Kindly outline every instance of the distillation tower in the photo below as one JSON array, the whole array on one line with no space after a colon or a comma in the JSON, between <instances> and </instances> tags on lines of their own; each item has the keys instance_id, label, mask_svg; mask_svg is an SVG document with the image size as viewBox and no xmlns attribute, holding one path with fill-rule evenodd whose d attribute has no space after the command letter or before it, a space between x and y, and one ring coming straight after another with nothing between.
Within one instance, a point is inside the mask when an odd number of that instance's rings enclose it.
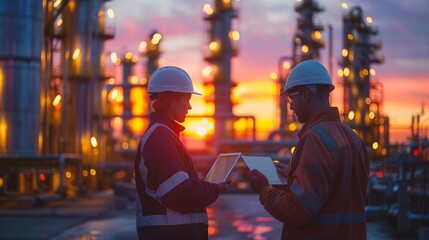
<instances>
[{"instance_id":1,"label":"distillation tower","mask_svg":"<svg viewBox=\"0 0 429 240\"><path fill-rule=\"evenodd\" d=\"M149 83L151 75L159 68L160 64L160 57L162 53L162 51L160 47L160 44L162 40L162 36L158 31L154 30L149 34L148 39L148 41L142 41L139 46L139 51L141 52L142 56L147 57L146 68L146 90ZM151 101L149 97L147 99L148 105L148 114L150 114L152 109L151 109L150 105Z\"/></svg>"},{"instance_id":2,"label":"distillation tower","mask_svg":"<svg viewBox=\"0 0 429 240\"><path fill-rule=\"evenodd\" d=\"M234 7L232 1L228 0L215 0L213 6L206 4L204 10L206 14L204 19L210 24L208 31L209 42L208 51L204 58L209 64L210 75L205 81L206 87L212 90L212 95L207 99L214 104L215 131L214 136L215 141L234 138L234 117L232 109L233 105L231 98L231 90L235 85L231 78L231 58L237 55L238 51L233 41L239 39L239 33L232 30L232 20L237 17L237 11Z\"/></svg>"},{"instance_id":3,"label":"distillation tower","mask_svg":"<svg viewBox=\"0 0 429 240\"><path fill-rule=\"evenodd\" d=\"M71 153L86 154L90 152L91 139L101 141L102 107L102 98L101 94L104 82L104 61L103 42L114 37L114 29L108 19L103 0L79 1L75 0L53 1L37 1L25 0L20 2L10 1L1 1L1 17L6 35L2 35L1 62L1 90L2 94L0 128L0 149L2 153L42 153L46 154Z\"/></svg>"},{"instance_id":4,"label":"distillation tower","mask_svg":"<svg viewBox=\"0 0 429 240\"><path fill-rule=\"evenodd\" d=\"M43 12L42 1L14 1L0 0L0 23L2 27L0 35L0 145L0 154L36 154L40 151L38 143L40 125L40 101L41 75L42 62L40 57L42 50Z\"/></svg>"},{"instance_id":5,"label":"distillation tower","mask_svg":"<svg viewBox=\"0 0 429 240\"><path fill-rule=\"evenodd\" d=\"M66 1L47 1L45 14L48 22L45 32L44 51L43 57L46 61L46 67L44 71L46 102L43 112L42 124L44 132L43 147L45 153L75 153L82 154L84 161L100 161L104 148L102 139L103 129L103 109L104 103L102 94L106 78L104 74L105 61L104 42L114 37L114 25L112 19L104 5L105 0L78 1L72 0ZM52 148L54 142L59 142L58 148Z\"/></svg>"},{"instance_id":6,"label":"distillation tower","mask_svg":"<svg viewBox=\"0 0 429 240\"><path fill-rule=\"evenodd\" d=\"M372 18L364 18L362 9L359 7L353 7L349 12L343 16L343 41L342 56L340 62L341 69L339 71L339 75L343 78L344 96L343 110L344 120L349 126L356 130L359 135L367 145L383 155L387 154L389 121L387 117L383 115L382 109L383 95L383 88L381 83L371 80L371 76L375 75L375 70L370 66L373 64L379 64L383 62L383 57L377 55L377 50L381 49L381 42L372 40L379 32L368 24L372 22Z\"/></svg>"},{"instance_id":7,"label":"distillation tower","mask_svg":"<svg viewBox=\"0 0 429 240\"><path fill-rule=\"evenodd\" d=\"M6 178L0 178L7 192L32 192L39 189L42 184L63 195L66 184L81 183L82 162L89 165L99 162L103 159L104 146L102 140L103 130L103 93L105 79L104 72L105 57L104 50L104 42L114 37L114 20L105 5L107 0L48 0L40 1L28 0L14 1L0 0L0 22L4 28L0 37L0 150L1 171L8 173Z\"/></svg>"},{"instance_id":8,"label":"distillation tower","mask_svg":"<svg viewBox=\"0 0 429 240\"><path fill-rule=\"evenodd\" d=\"M294 10L299 14L297 21L297 29L293 39L292 50L292 56L284 56L279 59L278 73L279 87L281 90L285 84L285 83L290 70L296 65L302 61L312 59L319 59L320 57L319 50L325 46L325 44L322 38L322 32L325 28L316 22L316 15L319 13L324 11L322 7L314 0L305 0L297 3ZM288 108L286 99L283 97L279 97L280 117L279 130L271 134L268 138L275 138L275 135L279 135L282 138L290 137L290 133L297 130L296 123L294 123L293 119L288 120Z\"/></svg>"},{"instance_id":9,"label":"distillation tower","mask_svg":"<svg viewBox=\"0 0 429 240\"><path fill-rule=\"evenodd\" d=\"M106 86L106 108L105 115L106 121L105 128L106 137L108 140L107 151L110 156L112 161L132 161L140 139L149 123L149 116L151 112L151 103L149 95L147 91L148 82L152 73L159 67L159 59L161 55L160 46L162 35L155 30L148 35L148 40L142 41L139 45L139 52L141 56L147 58L144 68L146 69L146 76L139 78L134 73L134 67L138 61L138 57L130 52L126 52L121 59L117 58L116 52L111 54L113 63L117 66L122 65L122 81L112 78Z\"/></svg>"}]
</instances>

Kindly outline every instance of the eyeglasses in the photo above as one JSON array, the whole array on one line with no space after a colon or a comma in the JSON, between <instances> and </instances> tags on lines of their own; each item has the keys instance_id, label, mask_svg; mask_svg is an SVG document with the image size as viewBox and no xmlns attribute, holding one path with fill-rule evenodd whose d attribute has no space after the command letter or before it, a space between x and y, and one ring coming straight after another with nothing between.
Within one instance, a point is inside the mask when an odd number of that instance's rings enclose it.
<instances>
[{"instance_id":1,"label":"eyeglasses","mask_svg":"<svg viewBox=\"0 0 429 240\"><path fill-rule=\"evenodd\" d=\"M288 94L287 99L288 103L291 105L293 104L294 100L294 98L302 92L302 90L298 90L298 91Z\"/></svg>"}]
</instances>

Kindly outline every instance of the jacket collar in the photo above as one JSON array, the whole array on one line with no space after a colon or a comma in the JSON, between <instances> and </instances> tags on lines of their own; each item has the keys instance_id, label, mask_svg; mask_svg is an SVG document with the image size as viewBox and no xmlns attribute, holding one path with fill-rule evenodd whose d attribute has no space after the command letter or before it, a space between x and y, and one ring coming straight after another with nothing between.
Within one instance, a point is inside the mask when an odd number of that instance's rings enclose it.
<instances>
[{"instance_id":1,"label":"jacket collar","mask_svg":"<svg viewBox=\"0 0 429 240\"><path fill-rule=\"evenodd\" d=\"M298 137L301 138L301 136L305 134L309 129L315 125L320 122L327 121L341 121L340 118L339 111L337 107L330 107L321 110L316 114L308 121L306 122L298 134Z\"/></svg>"},{"instance_id":2,"label":"jacket collar","mask_svg":"<svg viewBox=\"0 0 429 240\"><path fill-rule=\"evenodd\" d=\"M165 125L168 127L178 136L180 132L184 130L185 128L180 124L175 121L168 118L164 115L162 113L156 112L152 112L150 116L150 125L152 125L155 123L160 123Z\"/></svg>"}]
</instances>

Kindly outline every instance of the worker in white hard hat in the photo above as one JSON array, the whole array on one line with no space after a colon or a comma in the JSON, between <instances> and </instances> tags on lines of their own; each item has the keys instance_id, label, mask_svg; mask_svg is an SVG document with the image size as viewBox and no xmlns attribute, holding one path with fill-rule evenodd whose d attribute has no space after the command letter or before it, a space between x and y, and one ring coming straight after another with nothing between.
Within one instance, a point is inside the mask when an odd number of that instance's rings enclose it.
<instances>
[{"instance_id":1,"label":"worker in white hard hat","mask_svg":"<svg viewBox=\"0 0 429 240\"><path fill-rule=\"evenodd\" d=\"M271 215L284 223L281 239L354 239L358 240L367 239L365 213L365 205L366 189L368 181L369 159L366 147L363 142L351 128L341 122L338 108L329 106L329 94L334 88L332 81L325 67L316 60L308 60L297 64L290 73L281 95L288 98L291 110L295 113L299 122L304 124L298 134L299 139L290 162L285 169L277 168L281 173L287 176L287 185L283 188L270 186L266 177L257 170L251 171L250 184L252 189L259 194L261 203Z\"/></svg>"},{"instance_id":2,"label":"worker in white hard hat","mask_svg":"<svg viewBox=\"0 0 429 240\"><path fill-rule=\"evenodd\" d=\"M149 126L139 143L138 150L135 157L135 174L137 193L136 205L137 209L136 223L139 239L208 239L208 220L206 208L218 198L220 192L225 190L228 181L217 184L200 180L189 153L179 138L179 133L185 129L180 123L184 122L188 112L191 108L190 99L193 94L202 95L194 91L191 78L183 69L172 66L166 66L160 68L153 73L149 81L148 90L153 102L154 112L151 113Z\"/></svg>"}]
</instances>

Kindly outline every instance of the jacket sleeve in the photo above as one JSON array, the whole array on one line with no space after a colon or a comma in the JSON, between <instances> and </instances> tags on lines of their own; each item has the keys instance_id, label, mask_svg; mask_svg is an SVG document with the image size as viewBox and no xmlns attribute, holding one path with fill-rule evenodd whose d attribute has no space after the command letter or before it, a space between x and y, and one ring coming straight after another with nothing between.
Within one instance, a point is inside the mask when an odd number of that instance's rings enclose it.
<instances>
[{"instance_id":1,"label":"jacket sleeve","mask_svg":"<svg viewBox=\"0 0 429 240\"><path fill-rule=\"evenodd\" d=\"M323 143L317 135L309 133L299 142L301 143L297 150L295 158L298 163L293 173L293 183L286 191L277 189L271 187L267 187L262 190L260 194L260 202L271 215L279 220L288 224L300 226L312 221L328 199L333 184L334 178L333 172L335 167L328 152Z\"/></svg>"},{"instance_id":2,"label":"jacket sleeve","mask_svg":"<svg viewBox=\"0 0 429 240\"><path fill-rule=\"evenodd\" d=\"M183 159L187 157L187 151L178 139L166 129L160 128L157 136L153 138L147 147L153 151L151 154L156 160L151 167L156 169L156 174L147 176L152 179L156 178L156 182L160 186L152 186L152 189L157 189L157 194L162 205L170 209L181 212L186 212L201 211L214 202L219 197L219 188L217 184L201 181L199 179L189 175L189 173L195 173L195 167L186 166Z\"/></svg>"},{"instance_id":3,"label":"jacket sleeve","mask_svg":"<svg viewBox=\"0 0 429 240\"><path fill-rule=\"evenodd\" d=\"M204 209L213 203L218 198L219 194L219 189L217 184L202 181L193 179L188 179L180 184L172 190L161 199L164 206L173 210L181 212L190 212L199 211Z\"/></svg>"}]
</instances>

